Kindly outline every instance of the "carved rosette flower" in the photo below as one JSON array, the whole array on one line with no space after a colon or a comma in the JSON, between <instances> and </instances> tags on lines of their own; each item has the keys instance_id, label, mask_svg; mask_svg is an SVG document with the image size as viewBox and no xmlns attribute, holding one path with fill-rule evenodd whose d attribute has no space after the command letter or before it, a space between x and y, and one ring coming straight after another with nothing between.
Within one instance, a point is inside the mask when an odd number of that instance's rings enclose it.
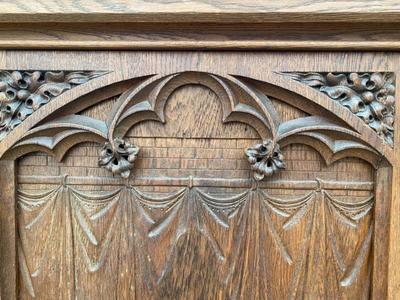
<instances>
[{"instance_id":1,"label":"carved rosette flower","mask_svg":"<svg viewBox=\"0 0 400 300\"><path fill-rule=\"evenodd\" d=\"M84 83L98 76L105 74L105 72L79 71L0 71L0 141L12 130L27 118L31 114L42 106L49 102L55 97L74 87Z\"/></svg>"},{"instance_id":2,"label":"carved rosette flower","mask_svg":"<svg viewBox=\"0 0 400 300\"><path fill-rule=\"evenodd\" d=\"M280 150L279 145L271 140L264 140L261 144L257 144L251 147L247 148L245 152L248 160L250 162L254 177L257 181L262 180L266 176L270 176L280 170L285 168L285 165L283 161L283 156Z\"/></svg>"},{"instance_id":3,"label":"carved rosette flower","mask_svg":"<svg viewBox=\"0 0 400 300\"><path fill-rule=\"evenodd\" d=\"M395 108L395 77L393 73L309 73L295 72L285 74L298 81L304 83L324 93L344 106L360 118L390 145L393 145L393 131Z\"/></svg>"},{"instance_id":4,"label":"carved rosette flower","mask_svg":"<svg viewBox=\"0 0 400 300\"><path fill-rule=\"evenodd\" d=\"M124 178L128 178L130 174L131 169L133 168L135 159L136 159L139 152L139 148L133 145L126 142L120 138L115 138L112 143L106 142L101 152L98 164L102 167L110 171L115 175L119 175Z\"/></svg>"}]
</instances>

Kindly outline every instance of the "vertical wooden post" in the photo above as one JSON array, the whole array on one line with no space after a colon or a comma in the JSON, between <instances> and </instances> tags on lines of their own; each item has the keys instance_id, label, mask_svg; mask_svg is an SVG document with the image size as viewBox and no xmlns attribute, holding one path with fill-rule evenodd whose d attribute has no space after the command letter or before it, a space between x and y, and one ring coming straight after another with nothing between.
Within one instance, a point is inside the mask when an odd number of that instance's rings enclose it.
<instances>
[{"instance_id":1,"label":"vertical wooden post","mask_svg":"<svg viewBox=\"0 0 400 300\"><path fill-rule=\"evenodd\" d=\"M0 188L1 192L0 197L0 291L1 299L16 299L17 295L17 276L16 235L15 193L16 189L15 162L9 160L0 161Z\"/></svg>"},{"instance_id":2,"label":"vertical wooden post","mask_svg":"<svg viewBox=\"0 0 400 300\"><path fill-rule=\"evenodd\" d=\"M390 225L390 231L389 238L390 236L389 249L389 264L388 287L388 299L399 299L400 295L400 270L399 266L400 262L400 220L399 216L400 208L400 191L399 187L400 171L399 167L394 168L393 181L393 185L392 189L393 193L392 201L390 211L390 217L387 221Z\"/></svg>"},{"instance_id":3,"label":"vertical wooden post","mask_svg":"<svg viewBox=\"0 0 400 300\"><path fill-rule=\"evenodd\" d=\"M372 299L387 299L388 285L387 286L388 278L389 256L389 245L390 211L392 199L392 191L391 187L392 179L392 167L386 164L378 169L376 175L375 199L374 220L374 230L373 253L373 263L372 286Z\"/></svg>"},{"instance_id":4,"label":"vertical wooden post","mask_svg":"<svg viewBox=\"0 0 400 300\"><path fill-rule=\"evenodd\" d=\"M390 225L389 240L389 254L388 262L389 260L388 288L388 299L400 299L400 222L399 214L400 210L400 190L399 186L400 180L400 149L399 145L400 135L400 124L399 120L400 110L400 105L396 105L396 121L394 125L394 149L396 157L394 164L393 170L392 187L391 185L392 192L390 214L387 221ZM397 66L396 75L396 97L398 98L400 94L400 78L399 74L400 70L399 66L400 60L398 56L394 60L394 65Z\"/></svg>"}]
</instances>

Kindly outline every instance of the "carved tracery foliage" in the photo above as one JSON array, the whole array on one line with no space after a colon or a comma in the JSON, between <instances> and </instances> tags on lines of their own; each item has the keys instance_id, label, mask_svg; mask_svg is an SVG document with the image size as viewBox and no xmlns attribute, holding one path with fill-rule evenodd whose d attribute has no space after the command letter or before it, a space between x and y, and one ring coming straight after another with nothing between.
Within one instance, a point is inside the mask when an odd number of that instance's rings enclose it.
<instances>
[{"instance_id":1,"label":"carved tracery foliage","mask_svg":"<svg viewBox=\"0 0 400 300\"><path fill-rule=\"evenodd\" d=\"M324 296L334 299L369 285L374 219L374 183L370 181L341 182L337 180L325 181L314 178L312 172L307 172L307 180L275 180L274 175L279 172L283 175L285 163L282 152L287 145L299 143L309 145L318 151L328 165L344 157L355 156L368 161L376 168L382 158L359 132L326 114L312 115L305 113L300 117L281 119L276 109L277 100L260 91L254 81L237 76L225 76L196 72L184 72L166 75L154 75L139 79L131 88L116 96L117 100L107 119L90 117L68 107L67 113L55 114L27 131L10 151L17 157L36 150L52 153L61 160L70 148L82 142L93 141L104 147L95 158L95 163L111 172L116 178L107 175L91 176L65 176L60 184L58 176L19 175L20 185L27 184L27 189L22 188L18 191L19 261L22 283L30 296L34 297L46 283L46 274L61 273L59 283L75 282L76 286L68 286L64 289L83 294L85 282L103 274L116 274L118 280L111 280L105 284L126 286L130 294L151 295L140 299L158 299L154 294L169 280L174 280L179 266L191 268L193 264L180 262L185 258L200 257L187 252L200 251L210 263L213 274L227 299L244 298L242 292L249 287L270 298L285 299L301 298L304 294L317 295L312 289L319 289L321 278L334 278L324 282ZM166 104L171 94L180 87L193 84L200 84L212 90L221 102L223 122L241 122L255 128L251 142L259 136L260 141L246 149L240 149L244 164L248 159L246 178L222 178L182 177L178 170L172 177L157 172L157 177L130 178L136 161L140 162L138 137L126 133L136 124L149 120L164 123L168 118L164 115ZM268 275L275 266L283 276L278 278ZM47 183L51 188L34 193L28 188L41 189ZM278 196L269 193L268 187L283 192ZM59 265L65 266L58 272L52 270ZM293 167L287 154L287 168Z\"/></svg>"},{"instance_id":2,"label":"carved tracery foliage","mask_svg":"<svg viewBox=\"0 0 400 300\"><path fill-rule=\"evenodd\" d=\"M389 144L393 147L393 131L395 108L395 78L394 73L318 73L312 72L308 73L300 72L293 72L291 73L283 73L291 78L308 85L324 93L347 108L361 119Z\"/></svg>"},{"instance_id":3,"label":"carved tracery foliage","mask_svg":"<svg viewBox=\"0 0 400 300\"><path fill-rule=\"evenodd\" d=\"M92 79L105 74L105 72L79 71L0 71L0 141L12 130L22 122L35 111L50 101L55 97L74 87L84 83Z\"/></svg>"},{"instance_id":4,"label":"carved tracery foliage","mask_svg":"<svg viewBox=\"0 0 400 300\"><path fill-rule=\"evenodd\" d=\"M99 164L117 175L128 177L138 150L136 147L126 144L123 139L128 130L136 124L145 120L165 121L164 110L169 95L179 87L189 84L200 84L208 87L218 95L223 109L223 122L239 122L246 123L255 128L264 144L257 145L251 149L243 149L253 167L255 180L259 180L284 168L283 158L279 150L279 143L287 144L299 138L306 141L311 141L315 145L321 145L323 154L327 162L331 162L339 158L352 149L358 149L354 154L364 158L371 158L371 163L375 164L377 153L365 143L358 133L323 116L310 116L282 122L279 117L270 98L256 89L252 84L238 76L231 76L227 78L212 74L196 72L185 72L164 76L155 75L144 78L136 85L121 94L108 119L104 121L76 114L68 115L53 119L27 132L19 143L14 146L14 152L20 155L33 149L52 151L61 159L68 149L84 139L107 144L100 156ZM374 88L380 86L380 91L391 86L385 81L381 83L375 83ZM360 88L365 85L371 87L372 83L364 83ZM336 139L339 132L340 140ZM388 112L383 112L386 118Z\"/></svg>"}]
</instances>

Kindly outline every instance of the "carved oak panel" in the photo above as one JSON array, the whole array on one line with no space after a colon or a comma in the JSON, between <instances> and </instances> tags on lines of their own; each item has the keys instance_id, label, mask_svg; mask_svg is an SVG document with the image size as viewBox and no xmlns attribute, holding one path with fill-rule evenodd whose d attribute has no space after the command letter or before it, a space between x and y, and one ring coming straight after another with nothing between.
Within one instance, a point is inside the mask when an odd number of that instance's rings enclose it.
<instances>
[{"instance_id":1,"label":"carved oak panel","mask_svg":"<svg viewBox=\"0 0 400 300\"><path fill-rule=\"evenodd\" d=\"M120 72L94 63L89 71L80 72L60 70L39 74L63 74L61 78L34 88L28 83L29 96L11 100L6 90L13 88L17 95L22 94L18 74L28 82L35 72L8 69L0 79L4 86L2 137L0 154L4 160L16 160L16 212L19 297L23 299L301 299L368 299L374 292L384 296L385 290L376 281L377 272L386 273L387 263L383 260L377 265L387 249L386 226L382 218L388 211L393 155L396 73L352 70L336 73L308 71L306 66L297 70L268 69L268 61L260 65L267 71L261 76L251 63L245 72L242 66L225 70L221 65L231 59L219 53L219 64L196 65L195 56L186 56L194 62L182 68L170 69L152 61L143 62L140 72ZM19 114L27 109L34 94L46 99L22 119ZM58 84L63 85L79 76L79 80L60 90ZM166 55L170 62L179 62L178 58ZM145 60L141 53L129 57ZM13 104L17 107L13 113L6 109Z\"/></svg>"}]
</instances>

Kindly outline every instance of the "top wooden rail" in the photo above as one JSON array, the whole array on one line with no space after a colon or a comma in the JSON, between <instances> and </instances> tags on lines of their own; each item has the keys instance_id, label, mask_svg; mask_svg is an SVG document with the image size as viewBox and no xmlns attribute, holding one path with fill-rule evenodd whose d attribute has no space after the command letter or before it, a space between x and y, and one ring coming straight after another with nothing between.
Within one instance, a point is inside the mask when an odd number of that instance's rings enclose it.
<instances>
[{"instance_id":1,"label":"top wooden rail","mask_svg":"<svg viewBox=\"0 0 400 300\"><path fill-rule=\"evenodd\" d=\"M400 22L400 1L394 0L368 1L343 1L301 0L272 1L260 0L217 0L209 1L203 0L181 1L119 0L93 0L89 1L69 0L16 0L0 2L0 22L12 23L51 22L100 22L104 23L117 22L139 22L162 23L166 22L183 23L211 22L228 23L301 22Z\"/></svg>"}]
</instances>

